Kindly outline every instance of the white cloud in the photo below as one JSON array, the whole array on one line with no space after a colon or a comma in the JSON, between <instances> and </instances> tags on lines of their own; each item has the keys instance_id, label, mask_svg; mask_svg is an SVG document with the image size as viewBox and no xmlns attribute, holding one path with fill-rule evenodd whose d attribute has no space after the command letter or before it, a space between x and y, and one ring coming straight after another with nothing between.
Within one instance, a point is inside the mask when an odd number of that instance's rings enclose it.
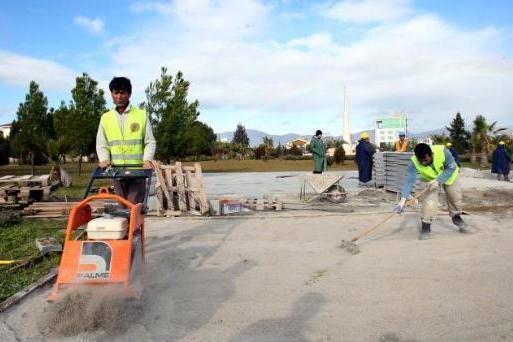
<instances>
[{"instance_id":1,"label":"white cloud","mask_svg":"<svg viewBox=\"0 0 513 342\"><path fill-rule=\"evenodd\" d=\"M406 15L412 13L411 4L411 0L345 0L326 5L321 11L321 14L327 17L343 21L359 23L380 22L395 20L405 16Z\"/></svg>"},{"instance_id":2,"label":"white cloud","mask_svg":"<svg viewBox=\"0 0 513 342\"><path fill-rule=\"evenodd\" d=\"M98 17L97 17L93 19L83 16L76 16L73 20L75 25L79 26L84 28L93 34L100 34L103 32L104 28L104 20Z\"/></svg>"},{"instance_id":3,"label":"white cloud","mask_svg":"<svg viewBox=\"0 0 513 342\"><path fill-rule=\"evenodd\" d=\"M269 8L257 1L251 0L176 0L172 2L151 1L147 2L138 2L130 6L133 12L153 11L166 16L171 16L180 24L182 29L190 31L192 33L200 33L204 38L209 36L212 37L221 35L226 36L242 36L258 32L264 23L269 12Z\"/></svg>"},{"instance_id":4,"label":"white cloud","mask_svg":"<svg viewBox=\"0 0 513 342\"><path fill-rule=\"evenodd\" d=\"M134 96L142 96L144 87L159 75L160 66L168 66L173 73L180 69L191 82L190 98L199 98L201 110L216 130L225 130L225 125L234 127L237 123L223 121L223 107L241 113L236 119L251 128L266 126L276 131L281 129L268 121L262 123L258 113L273 113L282 122L291 121L285 130L308 131L310 124L307 118L313 115L317 122L338 131L328 120L342 112L342 87L347 85L350 98L351 125L353 130L369 128L376 116L403 110L407 112L413 131L444 127L459 109L469 123L476 113L485 113L492 120L499 120L500 125L513 125L513 119L507 115L513 106L513 59L493 52L498 42L504 43L505 33L494 28L466 31L451 26L438 17L430 15L415 16L407 20L382 24L367 32L362 39L346 45L334 39L336 32L317 32L281 43L262 37L270 15L269 10L255 2L246 0L247 9L236 11L218 2L206 1L172 2L173 10L165 14L165 20L131 37L130 42L111 50L112 73L131 76L134 84ZM256 28L250 34L233 31L249 26ZM215 12L220 18L202 19Z\"/></svg>"},{"instance_id":5,"label":"white cloud","mask_svg":"<svg viewBox=\"0 0 513 342\"><path fill-rule=\"evenodd\" d=\"M335 44L333 43L331 34L326 32L322 33L313 34L309 36L290 40L284 45L289 48L305 48L311 50L322 50L326 51L328 49L335 47Z\"/></svg>"},{"instance_id":6,"label":"white cloud","mask_svg":"<svg viewBox=\"0 0 513 342\"><path fill-rule=\"evenodd\" d=\"M33 80L42 86L42 88L52 90L69 90L74 83L75 78L77 74L73 71L50 60L39 59L17 54L0 49L0 82L16 86L27 86Z\"/></svg>"}]
</instances>

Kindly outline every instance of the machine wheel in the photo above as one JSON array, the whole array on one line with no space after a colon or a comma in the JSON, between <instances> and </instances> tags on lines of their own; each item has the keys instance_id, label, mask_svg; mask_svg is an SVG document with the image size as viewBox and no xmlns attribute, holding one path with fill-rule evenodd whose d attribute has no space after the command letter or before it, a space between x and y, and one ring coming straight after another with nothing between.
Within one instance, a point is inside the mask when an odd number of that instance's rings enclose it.
<instances>
[{"instance_id":1,"label":"machine wheel","mask_svg":"<svg viewBox=\"0 0 513 342\"><path fill-rule=\"evenodd\" d=\"M326 196L328 200L329 201L333 203L341 203L345 201L346 197L346 192L344 188L339 184L335 184L326 190Z\"/></svg>"}]
</instances>

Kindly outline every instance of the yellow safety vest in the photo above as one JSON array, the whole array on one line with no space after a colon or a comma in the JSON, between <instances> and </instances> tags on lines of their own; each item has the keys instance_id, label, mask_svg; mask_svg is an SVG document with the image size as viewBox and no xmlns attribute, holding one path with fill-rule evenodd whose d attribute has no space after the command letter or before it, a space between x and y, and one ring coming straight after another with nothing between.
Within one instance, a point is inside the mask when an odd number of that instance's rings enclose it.
<instances>
[{"instance_id":1,"label":"yellow safety vest","mask_svg":"<svg viewBox=\"0 0 513 342\"><path fill-rule=\"evenodd\" d=\"M405 138L401 144L401 141L399 140L397 140L395 146L396 152L406 152L407 150L408 144L409 142L407 138Z\"/></svg>"},{"instance_id":2,"label":"yellow safety vest","mask_svg":"<svg viewBox=\"0 0 513 342\"><path fill-rule=\"evenodd\" d=\"M433 160L432 165L424 166L420 163L415 155L412 156L411 159L423 180L430 181L437 178L444 170L444 164L445 160L444 147L443 145L431 145L432 155ZM450 185L454 182L458 175L459 169L457 166L452 175L448 179L445 183L445 185Z\"/></svg>"},{"instance_id":3,"label":"yellow safety vest","mask_svg":"<svg viewBox=\"0 0 513 342\"><path fill-rule=\"evenodd\" d=\"M144 136L146 129L146 112L136 107L132 106L129 111L122 115L128 115L125 125L123 134L118 121L118 113L114 108L102 115L100 123L105 133L109 145L111 157L111 162L115 165L126 165L143 164L144 144Z\"/></svg>"}]
</instances>

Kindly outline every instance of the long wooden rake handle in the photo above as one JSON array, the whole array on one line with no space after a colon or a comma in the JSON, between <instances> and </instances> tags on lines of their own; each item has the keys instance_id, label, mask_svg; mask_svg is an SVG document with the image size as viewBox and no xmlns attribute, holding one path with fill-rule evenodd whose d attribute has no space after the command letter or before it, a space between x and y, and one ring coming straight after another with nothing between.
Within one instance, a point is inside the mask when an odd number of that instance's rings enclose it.
<instances>
[{"instance_id":1,"label":"long wooden rake handle","mask_svg":"<svg viewBox=\"0 0 513 342\"><path fill-rule=\"evenodd\" d=\"M375 224L364 231L363 233L356 237L351 240L351 242L354 242L361 239L373 231L387 221L396 216L399 215L397 212L393 212L388 215L381 221ZM424 189L416 194L414 197L407 201L405 203L404 207L406 207L410 205L421 196L428 191L430 187L429 186Z\"/></svg>"}]
</instances>

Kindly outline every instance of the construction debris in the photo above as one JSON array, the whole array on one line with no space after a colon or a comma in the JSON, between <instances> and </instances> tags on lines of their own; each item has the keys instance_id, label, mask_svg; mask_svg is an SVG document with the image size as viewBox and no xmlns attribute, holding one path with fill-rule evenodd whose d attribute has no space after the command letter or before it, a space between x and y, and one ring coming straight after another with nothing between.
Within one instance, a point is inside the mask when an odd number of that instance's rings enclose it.
<instances>
[{"instance_id":1,"label":"construction debris","mask_svg":"<svg viewBox=\"0 0 513 342\"><path fill-rule=\"evenodd\" d=\"M7 175L0 178L0 207L18 208L22 205L26 205L38 201L48 200L50 195L51 189L52 188L50 184L49 175L35 176L28 175L22 176Z\"/></svg>"},{"instance_id":2,"label":"construction debris","mask_svg":"<svg viewBox=\"0 0 513 342\"><path fill-rule=\"evenodd\" d=\"M35 240L35 244L36 246L39 250L42 255L46 255L53 252L62 252L62 245L58 242L56 238L52 237L48 237L44 238L39 238Z\"/></svg>"},{"instance_id":3,"label":"construction debris","mask_svg":"<svg viewBox=\"0 0 513 342\"><path fill-rule=\"evenodd\" d=\"M277 198L278 197L274 197L271 199L260 199L254 198L250 199L246 199L242 204L243 207L249 209L257 211L272 210L279 211L283 210L283 204L282 200Z\"/></svg>"},{"instance_id":4,"label":"construction debris","mask_svg":"<svg viewBox=\"0 0 513 342\"><path fill-rule=\"evenodd\" d=\"M72 208L80 202L36 202L31 205L23 209L24 218L32 219L33 218L46 218L51 219L67 218ZM108 206L108 203L103 201L93 201L89 203L91 206L93 214L100 215L105 211L105 207Z\"/></svg>"}]
</instances>

